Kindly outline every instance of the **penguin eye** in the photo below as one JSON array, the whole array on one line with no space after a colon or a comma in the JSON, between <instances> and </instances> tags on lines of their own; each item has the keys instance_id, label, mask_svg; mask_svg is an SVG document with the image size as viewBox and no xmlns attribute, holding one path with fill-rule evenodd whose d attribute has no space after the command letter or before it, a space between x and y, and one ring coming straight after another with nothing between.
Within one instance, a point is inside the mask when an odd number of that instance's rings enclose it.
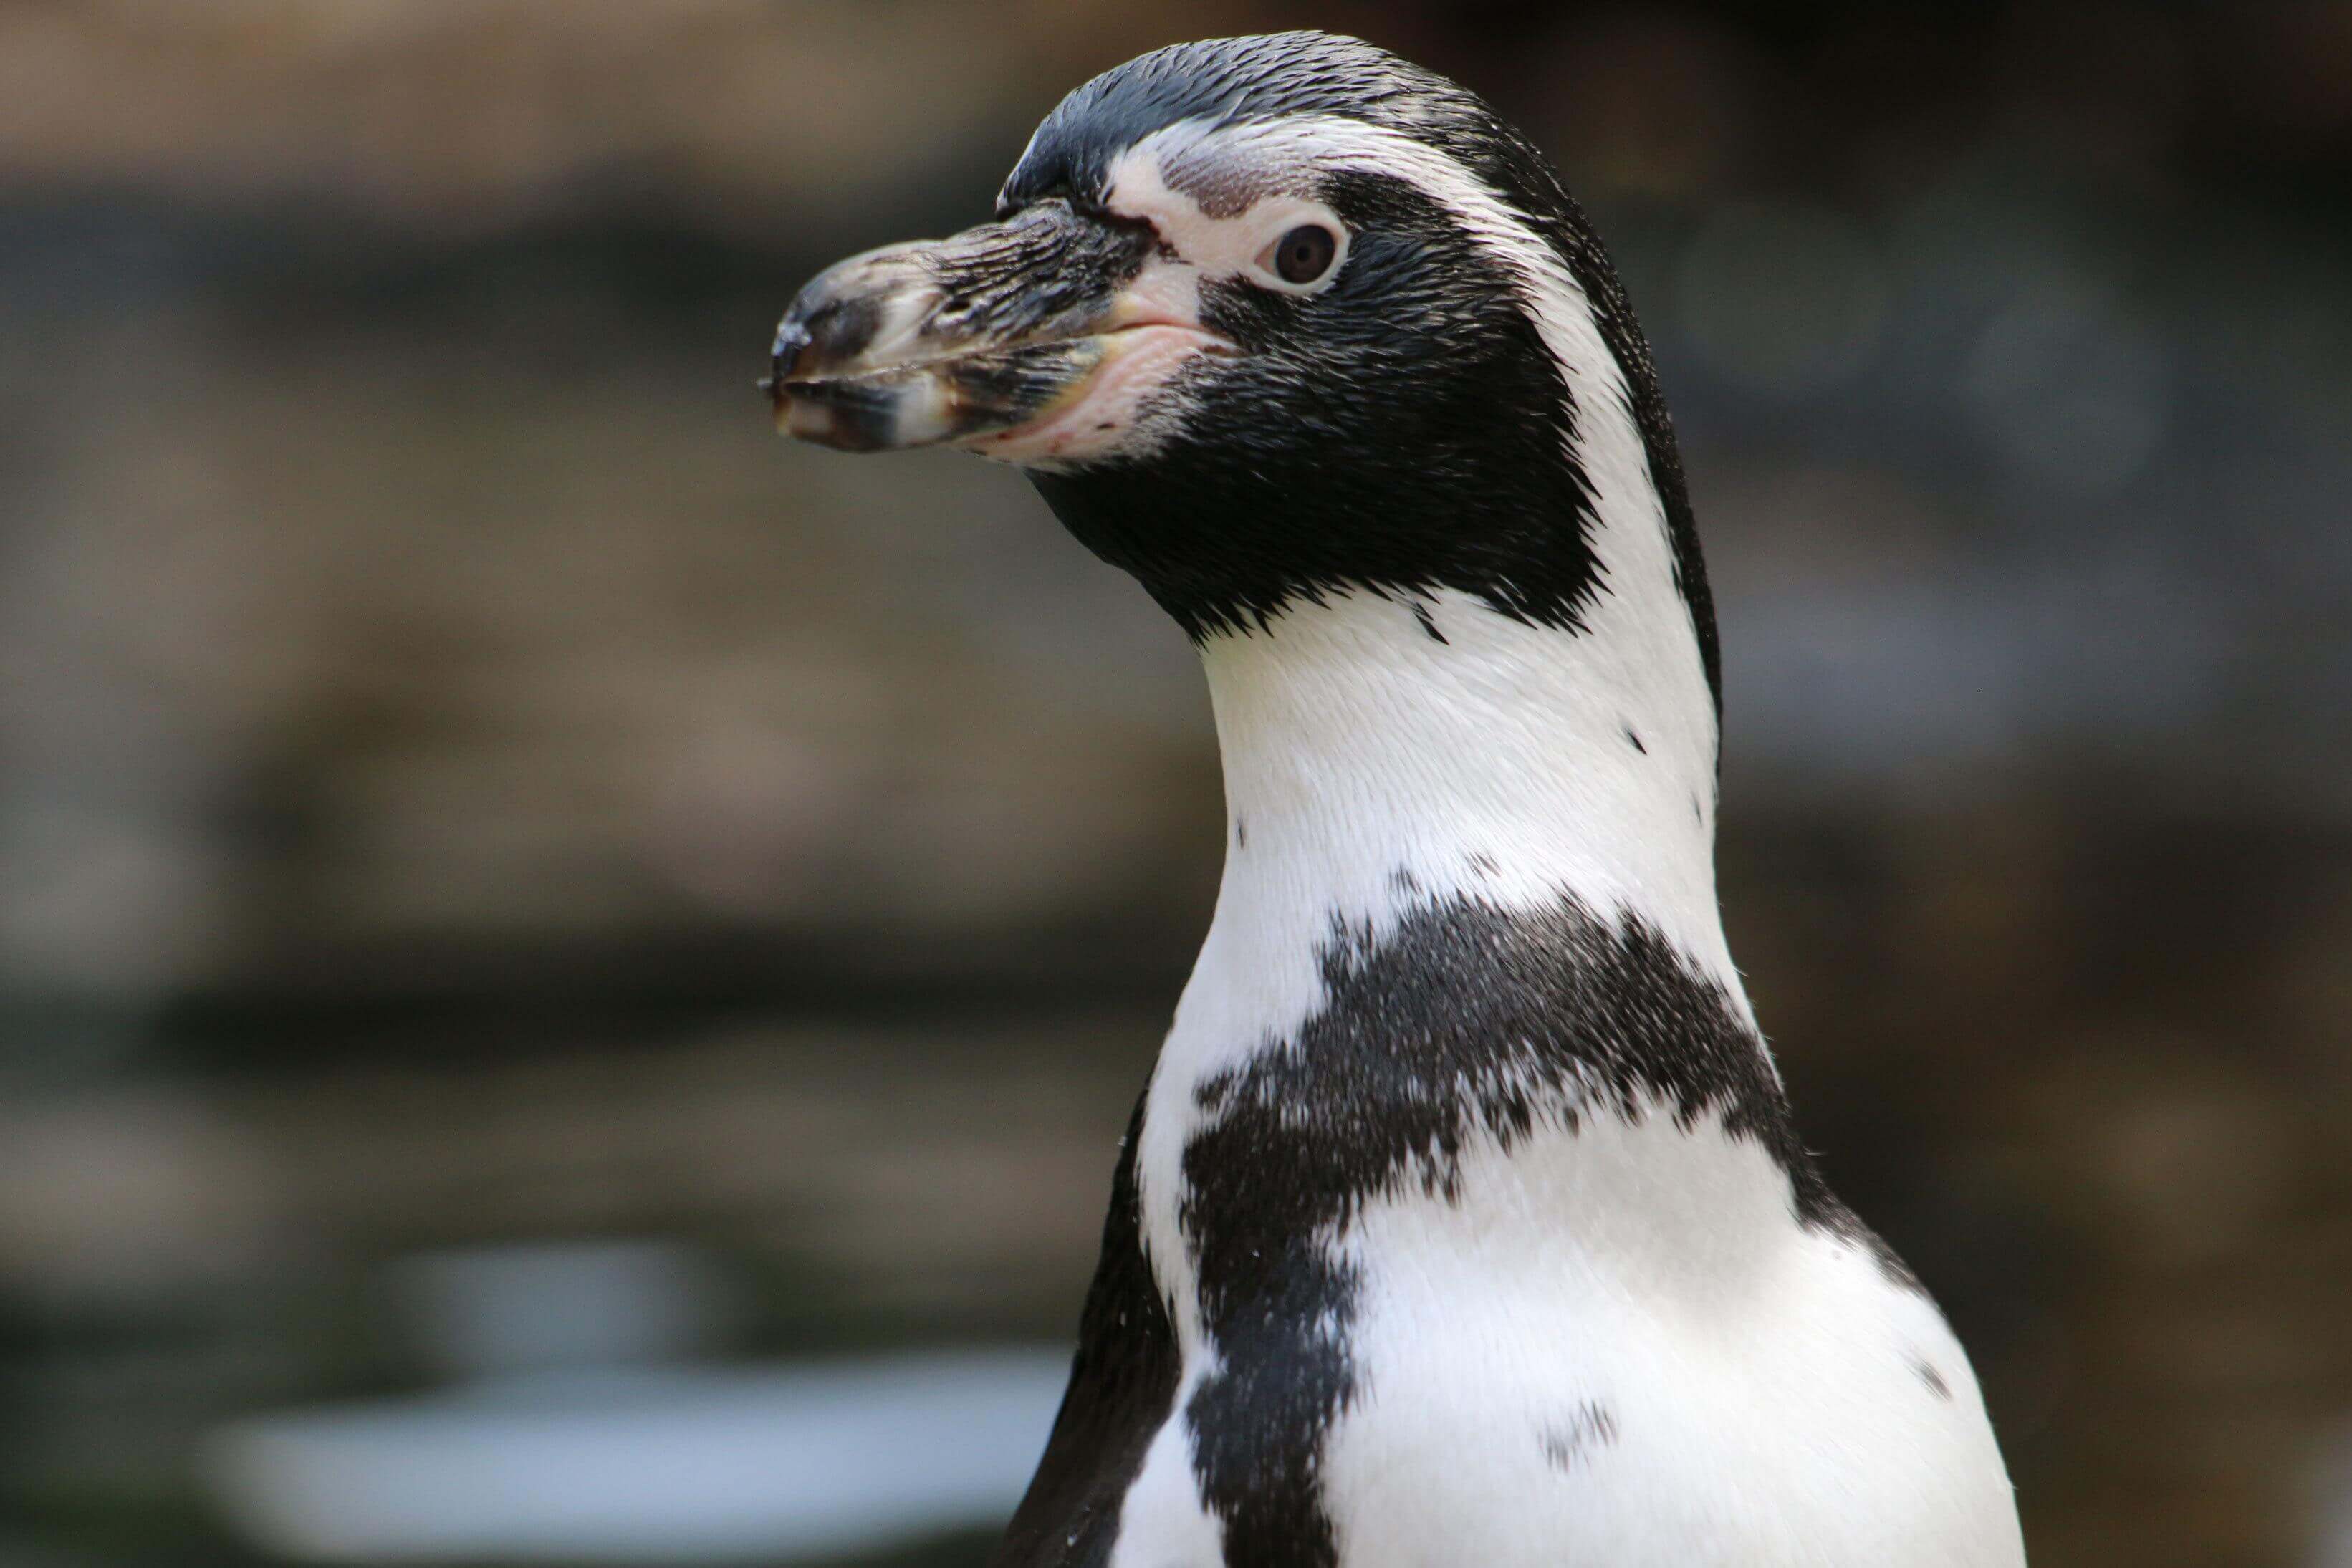
<instances>
[{"instance_id":1,"label":"penguin eye","mask_svg":"<svg viewBox=\"0 0 2352 1568\"><path fill-rule=\"evenodd\" d=\"M1270 255L1261 257L1261 263L1283 281L1295 286L1309 285L1320 278L1330 269L1338 250L1338 239L1328 227L1318 224L1307 224L1292 228L1270 247Z\"/></svg>"}]
</instances>

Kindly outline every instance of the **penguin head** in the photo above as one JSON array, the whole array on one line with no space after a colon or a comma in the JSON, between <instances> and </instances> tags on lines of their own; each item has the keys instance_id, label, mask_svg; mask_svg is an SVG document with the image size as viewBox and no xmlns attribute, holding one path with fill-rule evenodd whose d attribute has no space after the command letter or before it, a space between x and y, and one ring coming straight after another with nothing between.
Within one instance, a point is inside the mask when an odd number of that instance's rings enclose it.
<instances>
[{"instance_id":1,"label":"penguin head","mask_svg":"<svg viewBox=\"0 0 2352 1568\"><path fill-rule=\"evenodd\" d=\"M1175 45L1139 57L1076 89L1045 120L1002 189L993 220L947 239L890 246L837 264L805 287L779 326L771 382L780 429L828 444L864 451L943 443L1024 467L1067 528L1102 558L1131 572L1195 639L1265 629L1295 605L1356 591L1406 598L1454 590L1513 620L1576 632L1612 583L1609 528L1651 528L1711 690L1717 679L1713 620L1673 438L1642 337L1596 236L1543 156L1480 99L1447 80L1359 40L1313 32Z\"/></svg>"}]
</instances>

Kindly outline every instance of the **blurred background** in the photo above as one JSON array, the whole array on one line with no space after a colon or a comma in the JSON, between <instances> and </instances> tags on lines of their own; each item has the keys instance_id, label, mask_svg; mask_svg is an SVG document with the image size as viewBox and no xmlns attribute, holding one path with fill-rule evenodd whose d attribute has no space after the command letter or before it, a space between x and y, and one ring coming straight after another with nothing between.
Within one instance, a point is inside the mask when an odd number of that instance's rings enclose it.
<instances>
[{"instance_id":1,"label":"blurred background","mask_svg":"<svg viewBox=\"0 0 2352 1568\"><path fill-rule=\"evenodd\" d=\"M0 1563L976 1562L1043 1440L1123 1124L1212 904L1222 825L1212 732L1191 653L1136 589L1066 540L1016 475L947 455L858 462L777 441L755 391L773 319L805 276L852 249L977 222L1042 113L1095 71L1175 38L1312 23L1360 33L1475 85L1550 150L1607 235L1656 350L1697 497L1727 650L1723 883L1734 947L1831 1177L1934 1287L1976 1355L2040 1565L2352 1564L2352 3L1913 7L733 0L0 0Z\"/></svg>"}]
</instances>

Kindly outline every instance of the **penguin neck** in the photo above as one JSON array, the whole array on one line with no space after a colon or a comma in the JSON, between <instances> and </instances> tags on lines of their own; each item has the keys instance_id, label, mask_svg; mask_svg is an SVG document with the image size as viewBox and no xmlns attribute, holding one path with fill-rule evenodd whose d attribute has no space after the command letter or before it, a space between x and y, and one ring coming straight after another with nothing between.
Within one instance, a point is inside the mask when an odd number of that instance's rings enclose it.
<instances>
[{"instance_id":1,"label":"penguin neck","mask_svg":"<svg viewBox=\"0 0 2352 1568\"><path fill-rule=\"evenodd\" d=\"M1179 1019L1180 1033L1248 1050L1314 1012L1327 991L1325 962L1336 936L1375 946L1402 918L1458 904L1507 914L1575 905L1600 920L1646 925L1752 1023L1725 940L1714 885L1717 723L1687 613L1599 599L1580 629L1534 625L1496 612L1473 594L1441 590L1413 598L1349 592L1295 605L1260 629L1208 638L1202 648L1219 734L1228 812L1227 858L1216 914Z\"/></svg>"}]
</instances>

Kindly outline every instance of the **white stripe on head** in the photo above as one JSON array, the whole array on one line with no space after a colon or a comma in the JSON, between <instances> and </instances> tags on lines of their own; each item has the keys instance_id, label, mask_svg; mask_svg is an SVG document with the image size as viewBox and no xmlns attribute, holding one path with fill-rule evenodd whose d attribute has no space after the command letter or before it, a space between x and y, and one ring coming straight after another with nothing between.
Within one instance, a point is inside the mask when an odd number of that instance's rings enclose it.
<instances>
[{"instance_id":1,"label":"white stripe on head","mask_svg":"<svg viewBox=\"0 0 2352 1568\"><path fill-rule=\"evenodd\" d=\"M1349 230L1329 205L1314 196L1306 168L1284 157L1271 157L1241 130L1221 131L1202 121L1182 121L1145 137L1112 161L1106 182L1106 205L1124 216L1150 220L1175 255L1159 259L1160 266L1212 279L1247 276L1254 284L1277 292L1303 295L1319 294L1344 267ZM1328 270L1316 282L1301 286L1287 283L1260 262L1268 246L1291 228L1305 223L1321 223L1332 230L1340 246Z\"/></svg>"}]
</instances>

